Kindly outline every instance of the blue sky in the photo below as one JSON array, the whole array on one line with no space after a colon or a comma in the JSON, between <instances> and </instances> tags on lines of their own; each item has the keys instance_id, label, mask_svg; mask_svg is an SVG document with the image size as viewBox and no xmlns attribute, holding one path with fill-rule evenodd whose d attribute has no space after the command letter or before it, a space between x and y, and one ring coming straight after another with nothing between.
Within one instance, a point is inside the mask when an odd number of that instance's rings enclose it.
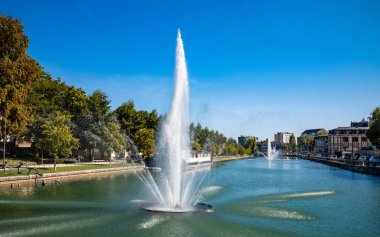
<instances>
[{"instance_id":1,"label":"blue sky","mask_svg":"<svg viewBox=\"0 0 380 237\"><path fill-rule=\"evenodd\" d=\"M298 135L305 129L322 127L328 129L347 125L352 121L368 117L372 110L380 104L380 1L352 0L318 0L206 1L195 0L189 1L123 1L107 0L48 1L2 0L0 4L0 13L20 19L30 40L29 54L55 77L60 77L69 84L82 87L88 94L98 88L106 92L112 102L113 109L129 99L134 100L138 109L150 110L155 108L161 113L167 112L170 103L173 85L174 60L176 33L177 27L181 28L184 42L190 79L191 95L191 120L220 131L228 136L255 135L262 139L273 136L276 131L291 131Z\"/></svg>"}]
</instances>

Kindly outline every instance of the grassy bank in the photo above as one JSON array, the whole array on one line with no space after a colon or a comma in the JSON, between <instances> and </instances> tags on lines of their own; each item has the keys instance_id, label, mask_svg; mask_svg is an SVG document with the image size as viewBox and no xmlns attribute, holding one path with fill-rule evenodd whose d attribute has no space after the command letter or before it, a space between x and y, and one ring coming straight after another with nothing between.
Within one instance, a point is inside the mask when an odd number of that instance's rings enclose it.
<instances>
[{"instance_id":1,"label":"grassy bank","mask_svg":"<svg viewBox=\"0 0 380 237\"><path fill-rule=\"evenodd\" d=\"M45 168L37 168L38 172L43 174L61 172L79 171L88 170L92 170L110 168L126 167L126 166L125 164L116 163L113 163L109 164L99 164L81 165L69 166L61 167L57 167L56 172L53 167ZM17 174L17 169L7 169L5 173L1 169L0 172L0 177L5 177L23 175L27 175L29 171L27 168L23 167L21 170L21 174ZM29 175L33 175L36 173L35 169L30 171ZM127 166L131 166L136 166L136 164L128 164Z\"/></svg>"}]
</instances>

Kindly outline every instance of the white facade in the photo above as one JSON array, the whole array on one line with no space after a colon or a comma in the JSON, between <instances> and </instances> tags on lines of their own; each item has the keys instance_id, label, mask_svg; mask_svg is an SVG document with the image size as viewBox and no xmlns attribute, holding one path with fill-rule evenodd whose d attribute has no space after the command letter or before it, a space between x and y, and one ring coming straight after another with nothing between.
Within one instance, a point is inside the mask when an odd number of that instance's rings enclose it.
<instances>
[{"instance_id":1,"label":"white facade","mask_svg":"<svg viewBox=\"0 0 380 237\"><path fill-rule=\"evenodd\" d=\"M276 143L280 143L283 144L288 143L290 142L290 138L293 134L294 137L294 133L284 132L278 132L278 133L274 135L274 139Z\"/></svg>"},{"instance_id":2,"label":"white facade","mask_svg":"<svg viewBox=\"0 0 380 237\"><path fill-rule=\"evenodd\" d=\"M211 153L196 152L192 152L191 157L186 162L190 164L203 163L211 162L212 160Z\"/></svg>"}]
</instances>

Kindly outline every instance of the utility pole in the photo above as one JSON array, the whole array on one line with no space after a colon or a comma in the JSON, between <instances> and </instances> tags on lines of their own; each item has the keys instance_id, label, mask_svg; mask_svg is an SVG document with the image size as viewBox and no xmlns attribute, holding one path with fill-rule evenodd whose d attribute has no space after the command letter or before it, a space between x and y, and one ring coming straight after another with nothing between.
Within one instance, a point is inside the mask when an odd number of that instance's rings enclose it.
<instances>
[{"instance_id":1,"label":"utility pole","mask_svg":"<svg viewBox=\"0 0 380 237\"><path fill-rule=\"evenodd\" d=\"M0 116L0 120L4 121L4 127L3 142L3 170L5 174L6 171L5 157L6 153L6 122L4 117L2 116Z\"/></svg>"},{"instance_id":2,"label":"utility pole","mask_svg":"<svg viewBox=\"0 0 380 237\"><path fill-rule=\"evenodd\" d=\"M6 129L6 123L4 119L4 137L3 141L4 139L3 144L3 158L4 170L4 174L6 170L5 171L6 166L5 162L6 150L6 131L7 127Z\"/></svg>"}]
</instances>

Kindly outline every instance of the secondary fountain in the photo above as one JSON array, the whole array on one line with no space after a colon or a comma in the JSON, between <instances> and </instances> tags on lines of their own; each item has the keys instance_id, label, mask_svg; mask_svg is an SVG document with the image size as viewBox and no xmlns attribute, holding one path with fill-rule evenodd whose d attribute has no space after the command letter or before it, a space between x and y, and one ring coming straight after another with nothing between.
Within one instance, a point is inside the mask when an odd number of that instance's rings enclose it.
<instances>
[{"instance_id":1,"label":"secondary fountain","mask_svg":"<svg viewBox=\"0 0 380 237\"><path fill-rule=\"evenodd\" d=\"M194 171L186 171L186 162L190 157L189 120L189 86L187 69L183 43L180 30L178 30L176 51L175 64L175 82L174 95L172 100L171 109L162 127L159 142L159 155L160 165L162 169L162 173L153 175L147 170L143 175L139 175L140 179L145 183L152 195L156 199L156 203L144 206L142 208L150 211L173 212L191 212L211 209L210 205L198 203L200 195L198 193L201 183L205 177L205 173L199 177L200 172Z\"/></svg>"},{"instance_id":2,"label":"secondary fountain","mask_svg":"<svg viewBox=\"0 0 380 237\"><path fill-rule=\"evenodd\" d=\"M274 148L272 149L271 143L269 137L267 140L267 157L266 155L267 160L272 161L277 155L277 153L276 148Z\"/></svg>"}]
</instances>

